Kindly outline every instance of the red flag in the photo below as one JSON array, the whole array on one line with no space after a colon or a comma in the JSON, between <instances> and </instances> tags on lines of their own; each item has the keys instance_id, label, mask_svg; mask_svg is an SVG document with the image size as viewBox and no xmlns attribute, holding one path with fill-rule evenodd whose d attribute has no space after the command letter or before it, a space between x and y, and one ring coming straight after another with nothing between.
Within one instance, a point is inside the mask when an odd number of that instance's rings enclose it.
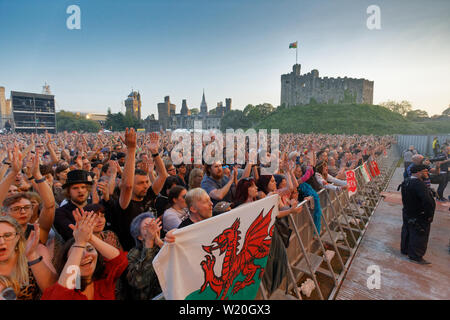
<instances>
[{"instance_id":1,"label":"red flag","mask_svg":"<svg viewBox=\"0 0 450 320\"><path fill-rule=\"evenodd\" d=\"M346 171L347 184L348 186L349 196L353 195L357 190L357 183L355 175L355 172L352 170L348 170L350 171Z\"/></svg>"},{"instance_id":2,"label":"red flag","mask_svg":"<svg viewBox=\"0 0 450 320\"><path fill-rule=\"evenodd\" d=\"M372 162L372 165L374 169L376 176L380 175L380 171L377 163L374 159Z\"/></svg>"}]
</instances>

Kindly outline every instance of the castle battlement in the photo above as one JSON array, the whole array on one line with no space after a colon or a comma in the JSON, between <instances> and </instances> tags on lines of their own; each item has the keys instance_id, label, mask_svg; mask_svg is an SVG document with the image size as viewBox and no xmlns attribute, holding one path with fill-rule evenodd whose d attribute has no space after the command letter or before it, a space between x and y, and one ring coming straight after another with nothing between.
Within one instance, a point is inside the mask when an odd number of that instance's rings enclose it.
<instances>
[{"instance_id":1,"label":"castle battlement","mask_svg":"<svg viewBox=\"0 0 450 320\"><path fill-rule=\"evenodd\" d=\"M373 104L373 88L374 82L361 78L360 79L354 78L343 77L334 78L326 77L320 78L318 69L314 69L303 75L300 73L301 69L301 64L295 64L291 73L281 75L281 105L292 106L309 104L313 102L332 104L350 103L367 104Z\"/></svg>"}]
</instances>

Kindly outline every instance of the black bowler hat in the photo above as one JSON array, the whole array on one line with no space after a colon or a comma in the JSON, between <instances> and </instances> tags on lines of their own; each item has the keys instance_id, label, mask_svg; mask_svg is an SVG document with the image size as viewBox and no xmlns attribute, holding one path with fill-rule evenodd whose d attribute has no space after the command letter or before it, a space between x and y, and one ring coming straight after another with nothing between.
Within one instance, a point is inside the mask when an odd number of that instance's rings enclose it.
<instances>
[{"instance_id":1,"label":"black bowler hat","mask_svg":"<svg viewBox=\"0 0 450 320\"><path fill-rule=\"evenodd\" d=\"M68 172L67 177L66 183L62 186L63 189L71 185L76 184L83 183L92 185L93 183L92 178L90 181L89 178L89 172L84 170L73 170Z\"/></svg>"}]
</instances>

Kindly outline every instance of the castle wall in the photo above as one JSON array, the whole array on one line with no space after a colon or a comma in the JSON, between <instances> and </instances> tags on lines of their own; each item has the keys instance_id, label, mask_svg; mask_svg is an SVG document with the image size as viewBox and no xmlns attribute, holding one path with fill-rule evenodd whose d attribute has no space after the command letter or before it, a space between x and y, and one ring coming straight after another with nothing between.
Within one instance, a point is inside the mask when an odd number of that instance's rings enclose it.
<instances>
[{"instance_id":1,"label":"castle wall","mask_svg":"<svg viewBox=\"0 0 450 320\"><path fill-rule=\"evenodd\" d=\"M300 75L300 65L294 65L293 72L281 76L281 99L280 103L288 106L303 105L311 103L314 99L318 103L326 103L331 104L348 103L369 104L373 104L373 81L369 81L364 79L346 78L348 77L328 78L329 77L320 78L318 70L312 70L309 74Z\"/></svg>"}]
</instances>

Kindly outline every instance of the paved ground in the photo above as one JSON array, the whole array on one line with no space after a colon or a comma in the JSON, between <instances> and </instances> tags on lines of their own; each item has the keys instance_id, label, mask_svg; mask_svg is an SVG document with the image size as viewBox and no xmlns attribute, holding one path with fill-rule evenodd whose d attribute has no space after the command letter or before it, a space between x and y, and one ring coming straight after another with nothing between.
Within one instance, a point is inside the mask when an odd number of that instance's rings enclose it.
<instances>
[{"instance_id":1,"label":"paved ground","mask_svg":"<svg viewBox=\"0 0 450 320\"><path fill-rule=\"evenodd\" d=\"M403 168L397 168L387 190L386 198L381 202L372 217L367 230L336 298L338 300L362 300L385 299L411 300L422 299L428 300L445 299L450 299L450 255L449 251L450 231L450 219L449 204L439 204L432 224L428 247L425 259L432 262L432 266L424 266L413 263L400 253L400 235L402 222L401 213L401 199L395 190L402 180ZM367 273L367 268L373 265L379 266L381 274L380 289L368 289L367 280L374 273ZM450 188L446 188L444 195L448 196Z\"/></svg>"}]
</instances>

